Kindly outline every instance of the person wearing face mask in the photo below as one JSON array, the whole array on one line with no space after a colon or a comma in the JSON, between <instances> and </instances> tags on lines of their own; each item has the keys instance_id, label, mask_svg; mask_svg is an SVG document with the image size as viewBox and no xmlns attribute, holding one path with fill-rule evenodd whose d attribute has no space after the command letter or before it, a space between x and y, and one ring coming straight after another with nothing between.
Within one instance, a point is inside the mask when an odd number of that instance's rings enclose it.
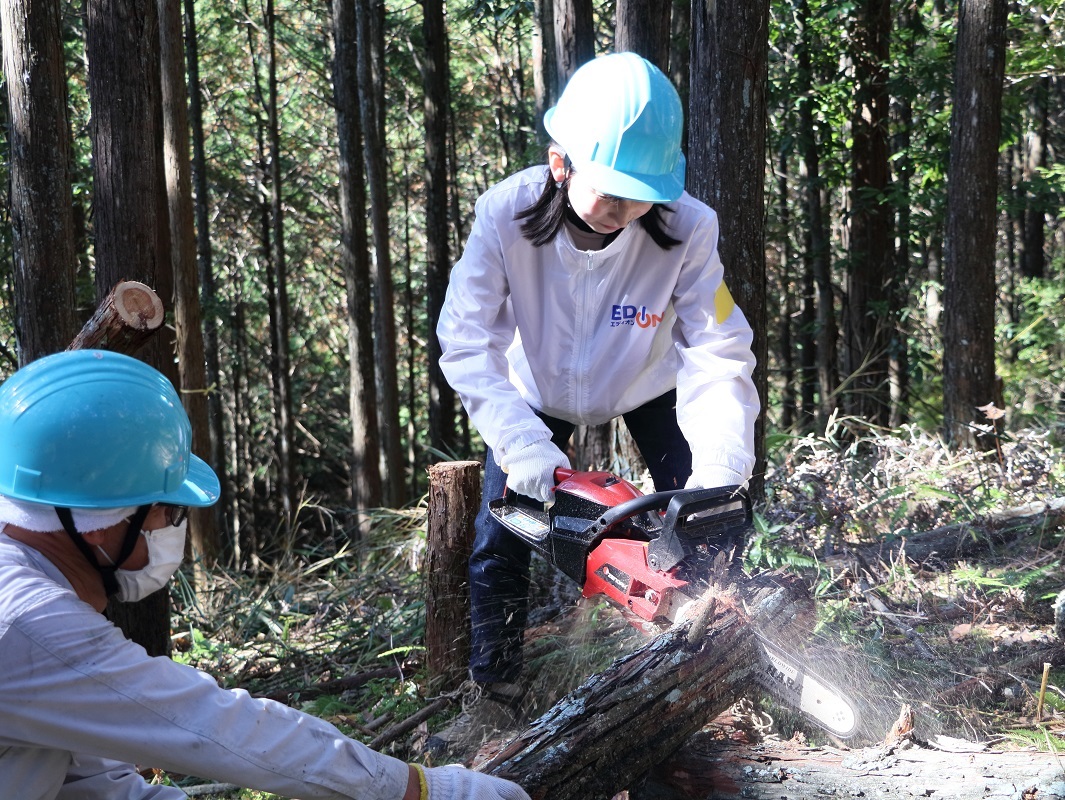
<instances>
[{"instance_id":1,"label":"person wearing face mask","mask_svg":"<svg viewBox=\"0 0 1065 800\"><path fill-rule=\"evenodd\" d=\"M430 740L431 750L465 751L485 736L518 723L523 693L521 646L527 615L530 550L492 518L487 506L507 488L538 501L551 501L556 468L571 466L566 448L576 425L596 425L622 416L650 471L656 490L744 485L754 466L754 427L760 404L754 382L753 332L729 294L717 248L718 224L715 212L684 191L685 160L680 148L684 116L677 92L660 69L634 53L617 53L596 58L575 71L556 105L545 114L544 125L551 138L546 166L529 167L488 190L476 203L474 224L461 259L454 266L437 330L442 349L440 366L487 446L483 495L469 568L472 614L471 691L466 713Z\"/></svg>"},{"instance_id":2,"label":"person wearing face mask","mask_svg":"<svg viewBox=\"0 0 1065 800\"><path fill-rule=\"evenodd\" d=\"M219 481L208 465L190 452L191 426L175 390L163 374L135 359L108 352L87 350L61 353L31 362L0 385L0 794L20 800L175 800L187 796L180 788L147 784L134 765L199 776L289 797L376 800L529 800L524 790L512 783L458 767L423 768L370 750L323 720L240 690L222 690L211 676L163 657L151 658L102 615L109 597L132 602L164 588L180 564L184 550L187 508L209 506L218 499Z\"/></svg>"}]
</instances>

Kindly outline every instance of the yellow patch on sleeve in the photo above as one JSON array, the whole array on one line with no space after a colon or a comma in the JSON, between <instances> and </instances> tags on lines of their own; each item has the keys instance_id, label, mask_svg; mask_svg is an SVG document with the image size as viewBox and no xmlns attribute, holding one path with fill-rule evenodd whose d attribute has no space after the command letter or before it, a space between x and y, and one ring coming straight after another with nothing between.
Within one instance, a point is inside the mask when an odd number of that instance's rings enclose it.
<instances>
[{"instance_id":1,"label":"yellow patch on sleeve","mask_svg":"<svg viewBox=\"0 0 1065 800\"><path fill-rule=\"evenodd\" d=\"M722 282L715 294L714 302L715 306L715 321L719 324L724 323L730 316L735 306L735 303L726 285Z\"/></svg>"}]
</instances>

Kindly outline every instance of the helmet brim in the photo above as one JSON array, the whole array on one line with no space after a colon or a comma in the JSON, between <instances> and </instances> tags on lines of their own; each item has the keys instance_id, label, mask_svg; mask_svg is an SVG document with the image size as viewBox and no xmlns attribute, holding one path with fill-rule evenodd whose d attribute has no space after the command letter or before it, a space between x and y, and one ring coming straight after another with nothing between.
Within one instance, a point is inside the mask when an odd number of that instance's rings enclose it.
<instances>
[{"instance_id":1,"label":"helmet brim","mask_svg":"<svg viewBox=\"0 0 1065 800\"><path fill-rule=\"evenodd\" d=\"M220 498L220 483L218 477L208 464L196 455L190 454L190 462L188 474L181 488L174 494L159 498L159 502L196 507L204 507L212 505Z\"/></svg>"},{"instance_id":2,"label":"helmet brim","mask_svg":"<svg viewBox=\"0 0 1065 800\"><path fill-rule=\"evenodd\" d=\"M652 175L624 172L595 162L580 163L574 162L574 170L583 175L599 193L637 202L664 203L673 202L680 198L684 190L686 166L685 157L680 155L675 169L670 173L659 175Z\"/></svg>"}]
</instances>

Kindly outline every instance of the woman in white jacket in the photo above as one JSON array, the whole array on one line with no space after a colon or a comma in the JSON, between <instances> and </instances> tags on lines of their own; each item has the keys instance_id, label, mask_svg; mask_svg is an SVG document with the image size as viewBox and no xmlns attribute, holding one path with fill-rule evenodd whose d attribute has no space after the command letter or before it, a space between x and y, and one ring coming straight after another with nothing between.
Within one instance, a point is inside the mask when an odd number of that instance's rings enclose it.
<instances>
[{"instance_id":1,"label":"woman in white jacket","mask_svg":"<svg viewBox=\"0 0 1065 800\"><path fill-rule=\"evenodd\" d=\"M648 466L657 490L738 485L747 482L754 464L753 430L760 403L753 382L752 331L726 289L717 249L718 227L715 212L683 191L685 163L680 147L683 119L680 99L665 74L636 54L622 53L597 58L579 69L543 122L552 139L547 166L527 169L494 186L477 201L475 223L463 255L454 268L438 329L442 350L441 367L488 447L483 500L470 567L473 632L471 675L485 700L435 739L436 747L470 745L487 730L511 723L520 700L521 642L527 611L529 549L492 519L486 505L506 488L547 503L551 499L555 468L571 466L564 451L576 424L600 424L622 415Z\"/></svg>"}]
</instances>

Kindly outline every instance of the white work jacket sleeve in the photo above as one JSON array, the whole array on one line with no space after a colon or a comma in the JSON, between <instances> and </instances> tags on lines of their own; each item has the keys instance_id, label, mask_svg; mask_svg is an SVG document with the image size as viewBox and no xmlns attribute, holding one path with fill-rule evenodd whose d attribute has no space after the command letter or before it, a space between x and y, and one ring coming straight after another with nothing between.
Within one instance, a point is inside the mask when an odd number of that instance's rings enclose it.
<instances>
[{"instance_id":1,"label":"white work jacket sleeve","mask_svg":"<svg viewBox=\"0 0 1065 800\"><path fill-rule=\"evenodd\" d=\"M537 416L511 381L506 353L516 337L516 323L497 225L515 225L514 220L495 220L483 197L477 201L475 220L462 257L453 268L437 331L442 350L440 366L484 441L495 453L497 461L507 454L531 443L550 438L550 430Z\"/></svg>"},{"instance_id":2,"label":"white work jacket sleeve","mask_svg":"<svg viewBox=\"0 0 1065 800\"><path fill-rule=\"evenodd\" d=\"M694 478L710 475L723 477L708 483L744 482L750 478L754 465L754 430L761 403L752 377L756 361L752 351L753 331L723 283L724 275L717 249L718 221L713 215L713 222L699 227L692 236L706 239L694 242L690 251L709 254L705 260L687 265L681 271L673 300L677 318L673 334L682 360L677 381L677 408L679 424L692 449Z\"/></svg>"},{"instance_id":3,"label":"white work jacket sleeve","mask_svg":"<svg viewBox=\"0 0 1065 800\"><path fill-rule=\"evenodd\" d=\"M327 722L269 700L254 698L242 690L222 690L211 676L165 658L152 658L88 605L65 592L16 615L0 639L0 776L19 769L19 758L38 753L70 753L74 759L67 772L71 796L84 800L140 800L167 797L159 788L135 782L129 764L150 766L292 797L325 799L398 800L405 791L409 773L405 762L377 753L349 738Z\"/></svg>"}]
</instances>

